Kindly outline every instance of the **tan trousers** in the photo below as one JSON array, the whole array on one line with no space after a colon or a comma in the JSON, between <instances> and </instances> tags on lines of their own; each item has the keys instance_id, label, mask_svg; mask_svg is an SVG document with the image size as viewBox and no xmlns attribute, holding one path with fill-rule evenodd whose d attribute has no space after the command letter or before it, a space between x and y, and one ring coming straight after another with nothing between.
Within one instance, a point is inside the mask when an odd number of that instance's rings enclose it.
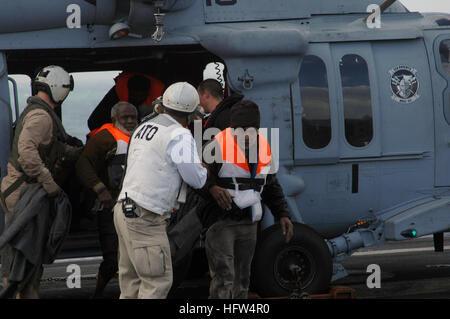
<instances>
[{"instance_id":1,"label":"tan trousers","mask_svg":"<svg viewBox=\"0 0 450 319\"><path fill-rule=\"evenodd\" d=\"M167 235L166 230L168 223L169 215L161 216L137 206L135 213L140 217L134 218L127 218L122 211L121 203L117 203L114 208L114 223L118 235L119 249L119 284L121 292L120 297L122 299L136 298L143 299L161 299L166 298L172 285L172 266L169 241Z\"/></svg>"}]
</instances>

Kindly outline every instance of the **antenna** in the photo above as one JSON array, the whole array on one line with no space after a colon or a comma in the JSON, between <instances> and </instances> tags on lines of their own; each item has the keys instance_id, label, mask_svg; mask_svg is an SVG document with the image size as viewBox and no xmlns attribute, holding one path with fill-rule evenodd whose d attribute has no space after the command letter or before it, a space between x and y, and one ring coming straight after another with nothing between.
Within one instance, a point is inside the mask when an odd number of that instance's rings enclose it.
<instances>
[{"instance_id":1,"label":"antenna","mask_svg":"<svg viewBox=\"0 0 450 319\"><path fill-rule=\"evenodd\" d=\"M380 6L380 14L384 13L384 11L385 11L394 4L397 0L387 0L382 4ZM371 14L362 20L364 21L362 22L367 23L368 18L373 14L371 13Z\"/></svg>"},{"instance_id":2,"label":"antenna","mask_svg":"<svg viewBox=\"0 0 450 319\"><path fill-rule=\"evenodd\" d=\"M384 13L385 9L386 10L396 2L398 0L387 0L380 6L381 12L382 13Z\"/></svg>"}]
</instances>

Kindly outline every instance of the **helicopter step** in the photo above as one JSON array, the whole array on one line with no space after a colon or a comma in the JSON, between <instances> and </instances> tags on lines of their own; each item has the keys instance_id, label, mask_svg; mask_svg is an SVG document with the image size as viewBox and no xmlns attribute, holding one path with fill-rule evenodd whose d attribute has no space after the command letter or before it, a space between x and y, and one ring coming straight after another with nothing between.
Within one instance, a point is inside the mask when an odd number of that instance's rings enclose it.
<instances>
[{"instance_id":1,"label":"helicopter step","mask_svg":"<svg viewBox=\"0 0 450 319\"><path fill-rule=\"evenodd\" d=\"M338 237L328 240L327 243L333 258L343 258L350 255L359 248L372 246L376 244L380 244L387 240L399 241L442 232L447 230L450 225L450 217L448 213L450 202L450 196L436 196L426 197L398 205L366 219L362 219L355 225L356 229L348 232Z\"/></svg>"},{"instance_id":2,"label":"helicopter step","mask_svg":"<svg viewBox=\"0 0 450 319\"><path fill-rule=\"evenodd\" d=\"M309 295L309 294L298 295L292 296L294 295L280 297L268 298L262 298L255 293L249 293L249 299L267 299L271 300L280 299L356 299L356 290L350 287L342 286L331 286L329 292L322 294L313 294Z\"/></svg>"}]
</instances>

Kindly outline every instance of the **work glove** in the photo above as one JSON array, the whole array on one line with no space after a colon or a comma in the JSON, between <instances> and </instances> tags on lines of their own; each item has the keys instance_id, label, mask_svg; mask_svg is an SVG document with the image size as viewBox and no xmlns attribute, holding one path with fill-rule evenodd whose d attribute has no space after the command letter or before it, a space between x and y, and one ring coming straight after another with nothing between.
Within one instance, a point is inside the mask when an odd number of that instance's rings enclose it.
<instances>
[{"instance_id":1,"label":"work glove","mask_svg":"<svg viewBox=\"0 0 450 319\"><path fill-rule=\"evenodd\" d=\"M66 141L67 144L74 147L82 147L84 146L83 142L79 139L75 137L71 136L67 136Z\"/></svg>"},{"instance_id":2,"label":"work glove","mask_svg":"<svg viewBox=\"0 0 450 319\"><path fill-rule=\"evenodd\" d=\"M44 168L41 169L41 173L40 174L37 178L38 183L40 183L43 187L49 197L56 197L62 190L59 186L54 180L51 174L48 170L48 169L44 167Z\"/></svg>"}]
</instances>

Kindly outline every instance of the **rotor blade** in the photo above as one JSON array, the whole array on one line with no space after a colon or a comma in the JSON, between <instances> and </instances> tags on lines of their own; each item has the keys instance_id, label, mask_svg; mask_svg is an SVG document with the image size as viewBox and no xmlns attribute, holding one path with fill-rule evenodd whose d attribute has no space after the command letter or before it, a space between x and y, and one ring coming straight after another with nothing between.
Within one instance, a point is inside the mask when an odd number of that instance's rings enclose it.
<instances>
[{"instance_id":1,"label":"rotor blade","mask_svg":"<svg viewBox=\"0 0 450 319\"><path fill-rule=\"evenodd\" d=\"M387 0L382 4L380 6L380 11L381 15L385 11L397 1L398 0ZM371 12L367 17L363 19L363 22L367 22L369 17L373 14Z\"/></svg>"},{"instance_id":2,"label":"rotor blade","mask_svg":"<svg viewBox=\"0 0 450 319\"><path fill-rule=\"evenodd\" d=\"M387 0L380 6L381 12L382 13L395 3L398 0Z\"/></svg>"}]
</instances>

